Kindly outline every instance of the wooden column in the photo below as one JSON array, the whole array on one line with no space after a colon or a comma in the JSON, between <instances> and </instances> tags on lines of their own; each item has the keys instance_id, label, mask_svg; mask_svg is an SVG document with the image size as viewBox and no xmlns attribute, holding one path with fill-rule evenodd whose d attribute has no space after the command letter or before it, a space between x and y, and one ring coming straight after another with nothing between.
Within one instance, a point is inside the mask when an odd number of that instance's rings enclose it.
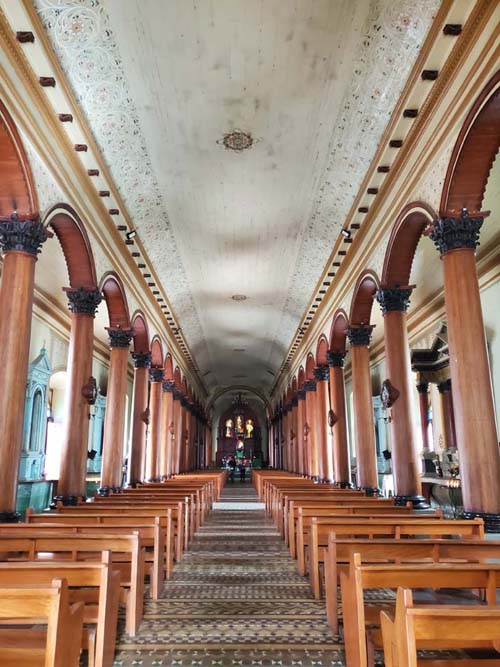
<instances>
[{"instance_id":1,"label":"wooden column","mask_svg":"<svg viewBox=\"0 0 500 667\"><path fill-rule=\"evenodd\" d=\"M268 464L270 468L275 468L274 455L274 449L275 427L275 418L273 414L269 421L268 435L269 439L268 446Z\"/></svg>"},{"instance_id":2,"label":"wooden column","mask_svg":"<svg viewBox=\"0 0 500 667\"><path fill-rule=\"evenodd\" d=\"M315 406L316 380L312 379L304 382L304 389L306 393L305 399L306 413L306 423L304 433L307 442L306 446L307 454L307 475L318 482L320 478L320 474L318 456L316 444L316 437L315 420L316 422Z\"/></svg>"},{"instance_id":3,"label":"wooden column","mask_svg":"<svg viewBox=\"0 0 500 667\"><path fill-rule=\"evenodd\" d=\"M68 382L65 405L65 423L60 465L59 480L57 490L58 495L54 499L54 503L58 501L70 505L76 504L79 497L85 497L89 422L89 405L94 403L97 394L96 383L92 375L94 320L96 310L102 298L101 294L98 290L66 289L71 314L71 328L68 359Z\"/></svg>"},{"instance_id":4,"label":"wooden column","mask_svg":"<svg viewBox=\"0 0 500 667\"><path fill-rule=\"evenodd\" d=\"M181 405L182 393L175 387L173 394L174 403L173 401L174 428L173 453L172 474L175 475L179 474L180 470L180 459L182 435L182 415L181 411L182 407Z\"/></svg>"},{"instance_id":5,"label":"wooden column","mask_svg":"<svg viewBox=\"0 0 500 667\"><path fill-rule=\"evenodd\" d=\"M2 435L0 439L0 523L19 521L19 516L16 512L16 500L19 465L23 436L23 424L31 329L35 265L37 256L43 244L50 234L38 220L20 220L16 213L9 219L0 220L0 243L3 255L3 263L0 287L0 366L2 377L2 391L0 395L0 430Z\"/></svg>"},{"instance_id":6,"label":"wooden column","mask_svg":"<svg viewBox=\"0 0 500 667\"><path fill-rule=\"evenodd\" d=\"M172 474L172 468L174 449L173 395L175 384L172 380L165 380L162 385L161 430L159 476L162 481L169 479Z\"/></svg>"},{"instance_id":7,"label":"wooden column","mask_svg":"<svg viewBox=\"0 0 500 667\"><path fill-rule=\"evenodd\" d=\"M444 431L444 448L449 449L457 449L457 444L455 426L454 411L452 397L452 389L451 380L449 379L442 382L437 385L440 396L441 406L441 413Z\"/></svg>"},{"instance_id":8,"label":"wooden column","mask_svg":"<svg viewBox=\"0 0 500 667\"><path fill-rule=\"evenodd\" d=\"M205 431L207 454L207 464L209 468L212 468L213 462L213 444L211 424L205 415Z\"/></svg>"},{"instance_id":9,"label":"wooden column","mask_svg":"<svg viewBox=\"0 0 500 667\"><path fill-rule=\"evenodd\" d=\"M386 357L387 378L382 387L382 402L385 408L390 410L391 420L390 424L392 464L395 490L395 504L404 505L410 501L416 509L429 508L422 494L414 430L415 419L414 414L413 387L407 328L407 311L412 288L381 288L377 293L377 299L380 304L384 318L384 334Z\"/></svg>"},{"instance_id":10,"label":"wooden column","mask_svg":"<svg viewBox=\"0 0 500 667\"><path fill-rule=\"evenodd\" d=\"M329 351L327 354L328 364L330 368L330 397L332 413L333 429L333 445L334 479L335 483L342 488L351 488L350 464L347 434L346 401L345 396L344 367L345 351Z\"/></svg>"},{"instance_id":11,"label":"wooden column","mask_svg":"<svg viewBox=\"0 0 500 667\"><path fill-rule=\"evenodd\" d=\"M107 496L111 491L115 493L120 492L122 484L122 472L126 414L127 375L129 356L129 346L132 339L132 330L110 329L108 331L110 343L110 363L104 427L101 482L100 483L99 494Z\"/></svg>"},{"instance_id":12,"label":"wooden column","mask_svg":"<svg viewBox=\"0 0 500 667\"><path fill-rule=\"evenodd\" d=\"M147 445L145 479L148 481L160 481L159 469L160 463L161 430L162 394L162 385L164 369L155 367L149 370L150 391L149 392L149 428Z\"/></svg>"},{"instance_id":13,"label":"wooden column","mask_svg":"<svg viewBox=\"0 0 500 667\"><path fill-rule=\"evenodd\" d=\"M300 474L306 474L305 455L305 448L304 431L306 420L305 400L306 394L302 388L297 391L297 399L298 403L297 410L297 437L298 459L298 465L297 472Z\"/></svg>"},{"instance_id":14,"label":"wooden column","mask_svg":"<svg viewBox=\"0 0 500 667\"><path fill-rule=\"evenodd\" d=\"M428 429L429 423L429 382L419 382L416 386L419 397L419 406L420 416L421 432L423 448L425 450L430 450L429 443Z\"/></svg>"},{"instance_id":15,"label":"wooden column","mask_svg":"<svg viewBox=\"0 0 500 667\"><path fill-rule=\"evenodd\" d=\"M355 432L357 475L357 483L359 487L364 489L368 495L379 494L374 425L369 345L373 327L369 326L350 326L348 330L348 336L351 346L351 357Z\"/></svg>"},{"instance_id":16,"label":"wooden column","mask_svg":"<svg viewBox=\"0 0 500 667\"><path fill-rule=\"evenodd\" d=\"M440 219L434 223L430 237L435 243L443 260L445 301L453 401L463 500L467 516L480 516L484 518L487 532L500 532L500 456L488 357L476 265L475 252L483 219L480 213L471 217L466 209L459 217Z\"/></svg>"},{"instance_id":17,"label":"wooden column","mask_svg":"<svg viewBox=\"0 0 500 667\"><path fill-rule=\"evenodd\" d=\"M283 453L282 468L287 471L291 470L290 469L289 464L289 405L285 404L283 407L282 418Z\"/></svg>"},{"instance_id":18,"label":"wooden column","mask_svg":"<svg viewBox=\"0 0 500 667\"><path fill-rule=\"evenodd\" d=\"M291 399L291 417L290 438L292 469L293 472L298 473L298 437L299 437L297 425L298 421L298 400L295 394Z\"/></svg>"},{"instance_id":19,"label":"wooden column","mask_svg":"<svg viewBox=\"0 0 500 667\"><path fill-rule=\"evenodd\" d=\"M321 481L327 483L333 483L333 450L331 432L328 423L330 408L329 385L329 370L328 366L320 366L314 369L314 375L316 382L316 426L318 457L321 461Z\"/></svg>"},{"instance_id":20,"label":"wooden column","mask_svg":"<svg viewBox=\"0 0 500 667\"><path fill-rule=\"evenodd\" d=\"M151 353L132 352L132 356L134 361L134 383L133 387L131 435L131 439L128 472L127 481L128 485L133 487L144 480L145 472L146 433L149 420L148 399L148 371L151 361Z\"/></svg>"}]
</instances>

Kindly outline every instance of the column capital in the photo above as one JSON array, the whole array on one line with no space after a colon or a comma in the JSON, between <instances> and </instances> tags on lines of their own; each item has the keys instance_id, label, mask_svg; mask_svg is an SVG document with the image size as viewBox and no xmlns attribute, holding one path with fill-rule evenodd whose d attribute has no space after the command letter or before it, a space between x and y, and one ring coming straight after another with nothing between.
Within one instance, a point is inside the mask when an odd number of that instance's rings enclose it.
<instances>
[{"instance_id":1,"label":"column capital","mask_svg":"<svg viewBox=\"0 0 500 667\"><path fill-rule=\"evenodd\" d=\"M365 346L369 346L374 326L370 325L353 325L348 327L347 335L351 346L358 347Z\"/></svg>"},{"instance_id":2,"label":"column capital","mask_svg":"<svg viewBox=\"0 0 500 667\"><path fill-rule=\"evenodd\" d=\"M413 287L409 286L407 287L400 287L382 288L377 291L376 298L381 308L383 316L388 312L393 311L407 312Z\"/></svg>"},{"instance_id":3,"label":"column capital","mask_svg":"<svg viewBox=\"0 0 500 667\"><path fill-rule=\"evenodd\" d=\"M328 381L329 379L329 369L328 365L320 365L322 366L315 367L313 370L314 378L317 382L324 381Z\"/></svg>"},{"instance_id":4,"label":"column capital","mask_svg":"<svg viewBox=\"0 0 500 667\"><path fill-rule=\"evenodd\" d=\"M296 395L292 398L291 402L292 408L298 406L298 396Z\"/></svg>"},{"instance_id":5,"label":"column capital","mask_svg":"<svg viewBox=\"0 0 500 667\"><path fill-rule=\"evenodd\" d=\"M174 400L178 400L181 401L183 397L183 395L181 391L176 387L174 386L173 392L173 396Z\"/></svg>"},{"instance_id":6,"label":"column capital","mask_svg":"<svg viewBox=\"0 0 500 667\"><path fill-rule=\"evenodd\" d=\"M343 367L346 355L346 351L339 351L331 350L327 352L327 361L329 367Z\"/></svg>"},{"instance_id":7,"label":"column capital","mask_svg":"<svg viewBox=\"0 0 500 667\"><path fill-rule=\"evenodd\" d=\"M458 217L443 217L433 222L430 228L429 237L434 243L441 256L453 250L460 249L470 249L475 250L479 242L480 230L484 221L484 214L470 216L468 210L464 208Z\"/></svg>"},{"instance_id":8,"label":"column capital","mask_svg":"<svg viewBox=\"0 0 500 667\"><path fill-rule=\"evenodd\" d=\"M451 379L447 379L437 385L439 393L444 394L442 393L450 392L452 388L451 385Z\"/></svg>"},{"instance_id":9,"label":"column capital","mask_svg":"<svg viewBox=\"0 0 500 667\"><path fill-rule=\"evenodd\" d=\"M133 335L132 330L128 329L108 328L107 331L108 331L110 346L112 348L128 348L132 339Z\"/></svg>"},{"instance_id":10,"label":"column capital","mask_svg":"<svg viewBox=\"0 0 500 667\"><path fill-rule=\"evenodd\" d=\"M173 393L175 389L175 382L172 380L164 380L162 384L162 388L163 392Z\"/></svg>"},{"instance_id":11,"label":"column capital","mask_svg":"<svg viewBox=\"0 0 500 667\"><path fill-rule=\"evenodd\" d=\"M316 391L316 380L312 379L304 382L304 390L305 392L309 392Z\"/></svg>"},{"instance_id":12,"label":"column capital","mask_svg":"<svg viewBox=\"0 0 500 667\"><path fill-rule=\"evenodd\" d=\"M421 382L416 385L417 392L420 394L426 394L428 393L429 383L427 382Z\"/></svg>"},{"instance_id":13,"label":"column capital","mask_svg":"<svg viewBox=\"0 0 500 667\"><path fill-rule=\"evenodd\" d=\"M75 314L86 314L95 317L96 310L102 300L102 293L98 290L87 290L83 288L74 289L72 288L67 288L65 289L68 300L69 311Z\"/></svg>"},{"instance_id":14,"label":"column capital","mask_svg":"<svg viewBox=\"0 0 500 667\"><path fill-rule=\"evenodd\" d=\"M304 389L299 389L297 392L297 400L305 400L306 390Z\"/></svg>"},{"instance_id":15,"label":"column capital","mask_svg":"<svg viewBox=\"0 0 500 667\"><path fill-rule=\"evenodd\" d=\"M136 369L141 368L149 368L151 361L151 353L149 352L144 353L140 352L132 352L131 356L132 356L134 362L134 366Z\"/></svg>"},{"instance_id":16,"label":"column capital","mask_svg":"<svg viewBox=\"0 0 500 667\"><path fill-rule=\"evenodd\" d=\"M0 246L4 254L10 251L15 251L27 253L35 257L41 252L41 245L53 234L37 219L33 220L29 219L22 220L15 212L9 218L0 219Z\"/></svg>"},{"instance_id":17,"label":"column capital","mask_svg":"<svg viewBox=\"0 0 500 667\"><path fill-rule=\"evenodd\" d=\"M149 370L149 378L150 382L162 382L163 378L164 370L162 367L151 367Z\"/></svg>"}]
</instances>

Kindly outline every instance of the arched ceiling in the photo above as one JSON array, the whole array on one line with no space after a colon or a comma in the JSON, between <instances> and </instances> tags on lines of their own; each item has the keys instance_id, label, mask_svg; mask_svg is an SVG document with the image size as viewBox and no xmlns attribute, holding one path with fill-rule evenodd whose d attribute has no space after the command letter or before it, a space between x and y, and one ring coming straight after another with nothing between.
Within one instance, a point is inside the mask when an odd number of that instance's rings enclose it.
<instances>
[{"instance_id":1,"label":"arched ceiling","mask_svg":"<svg viewBox=\"0 0 500 667\"><path fill-rule=\"evenodd\" d=\"M269 389L323 268L440 3L436 0L339 0L253 1L246 0L185 2L176 0L75 0L65 3L34 0L35 6L158 275L162 281L208 389L238 383ZM238 152L225 147L226 135L237 130L251 134L251 148ZM242 302L230 299L239 293L249 297Z\"/></svg>"}]
</instances>

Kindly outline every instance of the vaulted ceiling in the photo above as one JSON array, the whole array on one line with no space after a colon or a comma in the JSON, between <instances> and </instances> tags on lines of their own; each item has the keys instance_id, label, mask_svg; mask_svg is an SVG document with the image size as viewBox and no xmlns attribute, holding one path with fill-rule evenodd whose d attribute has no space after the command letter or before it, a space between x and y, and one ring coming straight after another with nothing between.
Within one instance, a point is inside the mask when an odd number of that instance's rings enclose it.
<instances>
[{"instance_id":1,"label":"vaulted ceiling","mask_svg":"<svg viewBox=\"0 0 500 667\"><path fill-rule=\"evenodd\" d=\"M180 326L208 387L241 384L269 389L317 282L438 7L439 0L161 0L33 0L51 41L127 206L138 233L170 299ZM242 151L224 145L239 139L251 144Z\"/></svg>"}]
</instances>

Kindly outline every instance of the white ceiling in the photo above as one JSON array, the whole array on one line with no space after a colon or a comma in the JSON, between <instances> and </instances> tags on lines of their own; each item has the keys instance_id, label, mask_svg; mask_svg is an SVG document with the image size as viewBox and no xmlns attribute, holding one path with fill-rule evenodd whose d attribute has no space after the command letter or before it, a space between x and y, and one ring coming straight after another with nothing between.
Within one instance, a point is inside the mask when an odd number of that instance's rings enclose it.
<instances>
[{"instance_id":1,"label":"white ceiling","mask_svg":"<svg viewBox=\"0 0 500 667\"><path fill-rule=\"evenodd\" d=\"M120 190L142 240L166 290L204 379L209 386L240 384L269 388L315 286L433 17L440 0L219 0L35 0L36 6ZM225 133L235 129L250 132L257 143L242 154L227 150L219 143ZM233 302L232 294L247 294L247 301Z\"/></svg>"}]
</instances>

